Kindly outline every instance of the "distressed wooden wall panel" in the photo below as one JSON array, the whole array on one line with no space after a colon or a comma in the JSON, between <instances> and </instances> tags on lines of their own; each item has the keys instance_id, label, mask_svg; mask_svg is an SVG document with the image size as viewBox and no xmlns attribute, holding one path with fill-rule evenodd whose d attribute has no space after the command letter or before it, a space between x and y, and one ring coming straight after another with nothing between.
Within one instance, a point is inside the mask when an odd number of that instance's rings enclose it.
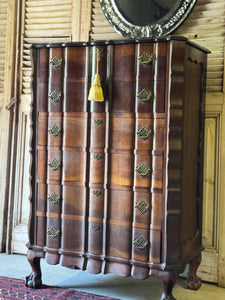
<instances>
[{"instance_id":1,"label":"distressed wooden wall panel","mask_svg":"<svg viewBox=\"0 0 225 300\"><path fill-rule=\"evenodd\" d=\"M221 92L223 89L224 56L224 46L225 38L224 40L225 28L225 5L223 0L199 0L196 5L189 17L183 24L174 34L183 35L194 41L200 45L209 49L211 53L208 58L207 77L207 91L212 92Z\"/></svg>"},{"instance_id":2,"label":"distressed wooden wall panel","mask_svg":"<svg viewBox=\"0 0 225 300\"><path fill-rule=\"evenodd\" d=\"M8 0L1 0L0 3L0 154L1 158L0 167L0 188L1 192L0 203L0 253L4 248L4 236L5 224L4 219L5 213L4 209L5 205L5 200L3 192L6 186L5 181L6 174L7 170L6 160L7 150L7 146L5 146L8 141L7 130L7 121L6 123L7 117L3 108L5 103L4 100L4 91L7 89L4 89L5 83L5 79L6 65L5 67L6 55L7 24L7 20Z\"/></svg>"},{"instance_id":3,"label":"distressed wooden wall panel","mask_svg":"<svg viewBox=\"0 0 225 300\"><path fill-rule=\"evenodd\" d=\"M101 6L99 0L92 0L92 12L91 27L90 38L94 40L114 39L123 39L123 37L117 33L109 23L105 17L101 8Z\"/></svg>"},{"instance_id":4,"label":"distressed wooden wall panel","mask_svg":"<svg viewBox=\"0 0 225 300\"><path fill-rule=\"evenodd\" d=\"M7 9L8 7L7 0L1 0L0 7L0 110L3 102L4 81L5 62L6 46L6 38L7 18Z\"/></svg>"},{"instance_id":5,"label":"distressed wooden wall panel","mask_svg":"<svg viewBox=\"0 0 225 300\"><path fill-rule=\"evenodd\" d=\"M208 59L207 78L207 92L221 92L223 89L224 54L225 34L225 7L224 0L199 0L189 16L179 29L174 32L175 35L182 35L202 46L207 48L212 52ZM120 39L124 38L120 36L107 21L102 11L99 0L92 0L92 11L91 32L90 36L92 40L113 39Z\"/></svg>"},{"instance_id":6,"label":"distressed wooden wall panel","mask_svg":"<svg viewBox=\"0 0 225 300\"><path fill-rule=\"evenodd\" d=\"M10 207L11 187L11 177L9 173L11 169L10 161L11 147L13 140L12 127L14 126L13 117L13 104L10 110L7 110L7 105L14 103L10 100L15 98L15 85L16 83L15 76L17 65L16 47L18 32L17 20L18 4L19 1L9 0L0 0L0 35L1 51L0 56L1 78L1 90L0 119L0 155L1 159L0 164L0 189L1 193L0 200L0 252L5 250L7 246L6 241L7 228L10 221L7 217L7 208Z\"/></svg>"},{"instance_id":7,"label":"distressed wooden wall panel","mask_svg":"<svg viewBox=\"0 0 225 300\"><path fill-rule=\"evenodd\" d=\"M207 279L214 282L218 282L218 260L219 256L218 245L218 234L217 230L218 226L219 207L218 202L218 192L216 183L217 181L217 175L216 171L218 168L218 151L219 147L219 142L218 138L220 129L219 119L220 115L218 114L205 119L205 145L206 153L204 161L204 185L203 220L203 234L202 232L203 241L206 251L204 251L203 256L203 261L201 267L201 271L205 276L207 273ZM207 267L210 266L210 269Z\"/></svg>"}]
</instances>

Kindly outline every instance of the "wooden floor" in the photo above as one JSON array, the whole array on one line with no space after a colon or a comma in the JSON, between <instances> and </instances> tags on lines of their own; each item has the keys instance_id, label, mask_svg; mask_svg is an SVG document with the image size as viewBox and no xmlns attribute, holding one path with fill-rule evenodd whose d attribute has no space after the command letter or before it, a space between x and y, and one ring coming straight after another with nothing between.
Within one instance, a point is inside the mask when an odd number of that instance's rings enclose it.
<instances>
[{"instance_id":1,"label":"wooden floor","mask_svg":"<svg viewBox=\"0 0 225 300\"><path fill-rule=\"evenodd\" d=\"M124 278L111 274L101 275L103 274L94 275L87 272L88 271L83 272L62 267L58 265L56 266L49 265L43 260L41 261L43 277L42 278L44 284L67 288L73 288L77 290L102 295L113 297L123 300L159 300L161 297L161 283L159 279L151 277L146 280L137 280L133 278ZM201 288L198 292L187 290L185 288L185 280L181 279L178 279L174 289L174 297L178 300L203 300L201 299L210 300L214 299L217 300L225 300L225 289L217 287L216 285L203 283ZM22 255L12 255L0 254L0 276L4 276L23 279L31 272L30 265L27 263L26 256Z\"/></svg>"}]
</instances>

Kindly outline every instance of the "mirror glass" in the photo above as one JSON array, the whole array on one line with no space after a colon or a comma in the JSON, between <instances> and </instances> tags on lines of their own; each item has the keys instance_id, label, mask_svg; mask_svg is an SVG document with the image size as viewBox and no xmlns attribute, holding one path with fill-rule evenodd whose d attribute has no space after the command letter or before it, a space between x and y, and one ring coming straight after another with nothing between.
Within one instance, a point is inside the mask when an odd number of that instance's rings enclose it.
<instances>
[{"instance_id":1,"label":"mirror glass","mask_svg":"<svg viewBox=\"0 0 225 300\"><path fill-rule=\"evenodd\" d=\"M193 8L197 0L99 0L104 13L107 19L117 32L121 34L122 36L131 38L154 37L164 36L173 32L187 17Z\"/></svg>"},{"instance_id":2,"label":"mirror glass","mask_svg":"<svg viewBox=\"0 0 225 300\"><path fill-rule=\"evenodd\" d=\"M151 24L153 24L157 22L168 14L171 10L172 9L176 7L179 2L179 0L139 0L140 1L134 0L115 0L115 3L121 13L125 18L127 20L131 23L135 25L145 26Z\"/></svg>"}]
</instances>

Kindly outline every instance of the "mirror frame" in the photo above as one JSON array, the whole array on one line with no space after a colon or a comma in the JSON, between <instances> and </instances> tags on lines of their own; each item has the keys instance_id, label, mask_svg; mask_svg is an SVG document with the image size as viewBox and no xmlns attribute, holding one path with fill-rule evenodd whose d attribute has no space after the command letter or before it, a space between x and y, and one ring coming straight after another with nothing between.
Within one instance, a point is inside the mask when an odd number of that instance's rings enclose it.
<instances>
[{"instance_id":1,"label":"mirror frame","mask_svg":"<svg viewBox=\"0 0 225 300\"><path fill-rule=\"evenodd\" d=\"M176 6L167 13L164 17L160 19L156 22L145 26L141 26L133 24L125 18L119 9L114 0L99 0L104 14L109 22L116 31L124 37L129 38L137 38L156 37L165 36L169 34L175 30L187 17L195 5L197 0L180 0Z\"/></svg>"}]
</instances>

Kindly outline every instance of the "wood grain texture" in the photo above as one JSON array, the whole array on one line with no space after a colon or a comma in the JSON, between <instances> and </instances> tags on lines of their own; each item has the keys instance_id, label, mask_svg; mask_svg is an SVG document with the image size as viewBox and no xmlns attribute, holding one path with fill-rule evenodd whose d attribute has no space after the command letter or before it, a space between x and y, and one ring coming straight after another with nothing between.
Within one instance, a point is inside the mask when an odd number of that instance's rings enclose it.
<instances>
[{"instance_id":1,"label":"wood grain texture","mask_svg":"<svg viewBox=\"0 0 225 300\"><path fill-rule=\"evenodd\" d=\"M8 207L9 191L9 176L8 178L9 170L9 157L11 149L10 144L12 140L12 136L11 131L12 121L10 112L5 108L8 104L14 95L14 75L12 70L15 70L16 60L15 62L14 49L10 46L16 42L17 28L17 7L13 1L1 1L1 22L0 39L1 43L0 54L0 115L0 132L1 137L0 148L1 157L3 158L0 163L0 182L2 194L0 201L0 238L0 250L3 251L6 243L6 234L5 227L6 229L7 212L4 210ZM11 14L7 13L11 7ZM12 211L12 207L9 209Z\"/></svg>"},{"instance_id":2,"label":"wood grain texture","mask_svg":"<svg viewBox=\"0 0 225 300\"><path fill-rule=\"evenodd\" d=\"M5 0L3 1L2 2L0 8L1 11L0 16L0 27L1 25L0 36L0 60L0 110L2 107L3 103L4 83L5 62L6 56L6 37L7 19L7 12L8 10L7 1Z\"/></svg>"},{"instance_id":3,"label":"wood grain texture","mask_svg":"<svg viewBox=\"0 0 225 300\"><path fill-rule=\"evenodd\" d=\"M38 249L46 252L46 261L54 265L60 261L63 266L87 269L93 273L112 272L122 276L133 276L143 280L151 274L162 277L164 287L164 295L172 295L175 272L179 273L183 271L186 264L202 252L201 235L201 219L202 181L198 178L203 172L199 164L202 123L200 115L202 96L201 83L204 78L204 68L206 61L206 53L190 44L184 39L142 43L136 42L104 44L100 62L100 72L106 87L105 92L105 100L102 104L86 102L91 75L96 73L95 59L96 45L81 44L61 45L51 47L37 46L33 53L38 57L34 75L34 107L38 108L34 126L37 130L37 135L33 137L34 154L36 165L33 169L33 181L38 192L34 194L33 199L37 204L38 210L33 212L30 233L30 239L34 242L29 249ZM44 92L54 89L59 89L64 97L55 103L48 96L48 106L40 96L43 81L45 81ZM150 50L154 57L144 68L140 59L143 50ZM52 65L46 66L47 58L62 57L63 62L57 69ZM137 86L147 90L152 87L153 92L151 97L146 99L139 95ZM54 124L63 128L60 135L52 136L50 129ZM59 195L57 205L49 202L52 193ZM196 270L198 265L194 264L192 269ZM166 273L165 268L172 270ZM73 85L72 91L68 92Z\"/></svg>"}]
</instances>

